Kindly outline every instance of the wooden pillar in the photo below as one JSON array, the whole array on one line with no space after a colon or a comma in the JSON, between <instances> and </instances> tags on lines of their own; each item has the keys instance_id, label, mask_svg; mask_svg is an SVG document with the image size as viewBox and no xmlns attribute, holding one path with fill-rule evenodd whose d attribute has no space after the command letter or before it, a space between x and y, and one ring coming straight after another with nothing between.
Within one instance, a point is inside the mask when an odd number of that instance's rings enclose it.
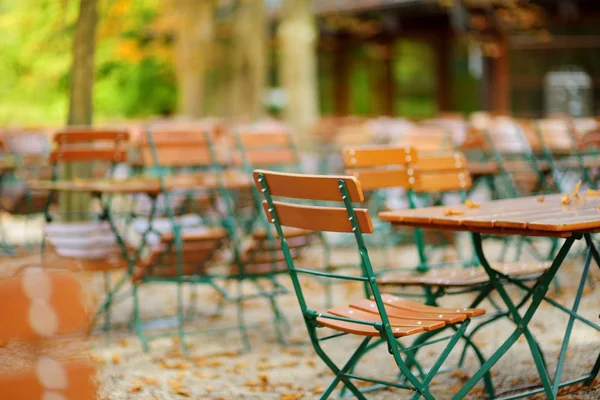
<instances>
[{"instance_id":1,"label":"wooden pillar","mask_svg":"<svg viewBox=\"0 0 600 400\"><path fill-rule=\"evenodd\" d=\"M334 96L334 110L336 115L341 116L345 116L349 114L350 105L349 78L350 80L351 59L350 54L349 41L346 36L338 36L336 39L336 49L334 55L332 76L333 74Z\"/></svg>"},{"instance_id":2,"label":"wooden pillar","mask_svg":"<svg viewBox=\"0 0 600 400\"><path fill-rule=\"evenodd\" d=\"M496 50L491 61L491 70L489 76L490 81L488 84L490 88L490 100L491 110L497 113L508 114L510 111L510 86L509 77L510 73L508 45L505 35L502 35L498 37Z\"/></svg>"},{"instance_id":3,"label":"wooden pillar","mask_svg":"<svg viewBox=\"0 0 600 400\"><path fill-rule=\"evenodd\" d=\"M395 63L395 42L392 37L386 41L385 46L383 65L382 90L383 96L383 111L386 116L395 116L395 106L396 88L395 71L394 67Z\"/></svg>"},{"instance_id":4,"label":"wooden pillar","mask_svg":"<svg viewBox=\"0 0 600 400\"><path fill-rule=\"evenodd\" d=\"M453 78L451 69L452 47L452 42L451 33L448 31L444 31L439 34L434 43L434 49L436 56L436 84L438 111L452 111L452 78Z\"/></svg>"}]
</instances>

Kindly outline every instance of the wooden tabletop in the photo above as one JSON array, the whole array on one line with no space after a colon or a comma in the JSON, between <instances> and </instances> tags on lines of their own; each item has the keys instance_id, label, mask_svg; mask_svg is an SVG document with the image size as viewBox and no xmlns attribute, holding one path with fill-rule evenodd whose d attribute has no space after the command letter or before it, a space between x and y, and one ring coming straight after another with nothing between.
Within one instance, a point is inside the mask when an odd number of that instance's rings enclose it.
<instances>
[{"instance_id":1,"label":"wooden tabletop","mask_svg":"<svg viewBox=\"0 0 600 400\"><path fill-rule=\"evenodd\" d=\"M494 201L482 204L475 208L463 205L430 207L410 210L389 211L380 213L379 218L394 225L438 229L445 229L494 234L512 234L528 236L546 236L569 237L575 232L595 232L600 231L600 196L587 194L582 192L579 198L574 198L572 194L568 194L571 204L562 204L563 195L536 196Z\"/></svg>"},{"instance_id":2,"label":"wooden tabletop","mask_svg":"<svg viewBox=\"0 0 600 400\"><path fill-rule=\"evenodd\" d=\"M70 192L88 192L97 193L130 194L140 193L153 194L157 194L162 191L159 179L152 177L146 177L142 176L129 178L121 180L85 180L81 179L68 181L64 180L53 181L49 180L37 180L27 182L27 186L31 189L36 190L44 190ZM214 189L218 188L218 178L215 173L205 172L197 173L164 177L165 190L182 189ZM224 186L230 189L243 189L251 187L252 183L251 177L241 172L233 171L229 171L223 174L223 180Z\"/></svg>"}]
</instances>

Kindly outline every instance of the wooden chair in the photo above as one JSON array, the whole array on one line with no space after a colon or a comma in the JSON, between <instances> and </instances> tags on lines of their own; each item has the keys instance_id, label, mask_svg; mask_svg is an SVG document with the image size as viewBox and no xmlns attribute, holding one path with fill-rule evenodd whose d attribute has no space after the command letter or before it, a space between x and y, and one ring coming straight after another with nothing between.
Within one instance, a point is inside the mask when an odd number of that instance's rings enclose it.
<instances>
[{"instance_id":1,"label":"wooden chair","mask_svg":"<svg viewBox=\"0 0 600 400\"><path fill-rule=\"evenodd\" d=\"M565 188L563 182L565 177L565 173L572 172L586 184L594 188L596 186L590 175L589 168L600 168L600 163L596 157L589 158L585 158L581 151L581 141L578 137L576 132L574 123L571 119L563 118L546 119L538 120L536 124L539 139L542 144L545 161L550 165L555 182L560 187L561 192L571 188Z\"/></svg>"},{"instance_id":2,"label":"wooden chair","mask_svg":"<svg viewBox=\"0 0 600 400\"><path fill-rule=\"evenodd\" d=\"M347 147L343 152L344 163L346 167L346 173L359 179L364 192L374 192L373 199L384 199L383 189L403 189L407 202L407 207L415 207L415 203L411 201L408 193L414 186L420 177L410 165L417 159L417 153L414 147L386 146ZM383 242L385 248L389 248L401 243L416 243L419 254L419 264L416 269L428 270L428 263L425 256L426 246L447 246L455 241L453 235L443 231L423 231L419 229L413 230L411 234L392 228L388 225L375 220L376 232L373 236L380 246ZM377 213L387 208L383 200L377 202L371 202L369 210L373 213ZM398 266L389 266L394 269Z\"/></svg>"},{"instance_id":3,"label":"wooden chair","mask_svg":"<svg viewBox=\"0 0 600 400\"><path fill-rule=\"evenodd\" d=\"M496 198L515 197L542 192L547 194L552 190L546 173L549 167L538 161L535 154L541 150L539 143L536 139L534 127L529 121L517 121L509 117L496 117L484 132L488 144L492 152L493 157L500 170L499 181L501 188L492 188Z\"/></svg>"},{"instance_id":4,"label":"wooden chair","mask_svg":"<svg viewBox=\"0 0 600 400\"><path fill-rule=\"evenodd\" d=\"M450 132L443 126L420 124L405 131L401 138L393 143L393 145L408 147L413 147L422 154L440 154L454 150L454 146Z\"/></svg>"},{"instance_id":5,"label":"wooden chair","mask_svg":"<svg viewBox=\"0 0 600 400\"><path fill-rule=\"evenodd\" d=\"M106 298L95 316L105 315L106 319L105 329L110 328L110 311L114 296L126 280L126 273L116 285L111 285L111 272L119 270L130 273L132 266L128 261L130 249L113 224L112 203L112 195L94 194L94 199L82 193L78 198L78 203L71 203L75 210L67 216L83 222L62 223L60 213L53 213L50 206L54 203L56 193L51 189L44 208L47 224L45 230L46 237L42 244L42 263L45 268L85 271L102 272L105 283ZM55 147L49 154L49 160L52 170L52 181L94 181L111 180L118 166L127 161L129 149L129 133L125 131L70 127L54 134L53 141ZM91 200L96 200L102 210L100 214L91 208ZM62 193L66 202L71 200L70 193Z\"/></svg>"},{"instance_id":6,"label":"wooden chair","mask_svg":"<svg viewBox=\"0 0 600 400\"><path fill-rule=\"evenodd\" d=\"M425 306L394 296L382 294L376 281L373 267L362 235L373 233L373 226L367 209L354 208L353 203L361 203L364 199L359 181L355 177L303 175L280 173L256 169L254 176L256 185L264 197L263 207L268 219L275 225L285 257L286 263L313 347L319 356L336 377L319 397L327 400L340 382L359 399L365 399L364 393L378 387L390 386L412 390L428 399L434 398L429 389L429 384L458 340L463 335L470 317L485 314L483 309L467 309L451 310ZM328 273L309 268L298 268L290 252L283 226L302 229L353 234L361 260L363 274L359 277ZM442 353L429 372L418 379L411 371L401 353L405 349L398 339L428 331L438 330L447 325L455 325L456 331ZM322 313L309 305L310 298L306 296L300 278L304 275L313 275L335 279L362 282L365 286L366 296L350 304L330 308ZM373 348L384 343L399 368L404 385L355 374L353 370L368 348ZM363 337L362 341L345 365L339 366L330 358L321 346L321 342L347 335ZM338 206L319 206L291 203L289 199L330 202L337 202ZM324 327L332 329L335 334L323 336L316 332ZM359 388L350 379L363 381L374 385ZM378 338L376 344L368 345L373 338Z\"/></svg>"},{"instance_id":7,"label":"wooden chair","mask_svg":"<svg viewBox=\"0 0 600 400\"><path fill-rule=\"evenodd\" d=\"M467 200L466 191L471 187L472 181L466 165L466 159L460 152L448 156L432 157L415 157L409 165L414 171L416 177L409 193L409 197L414 199L416 194L441 194L457 192L463 201ZM428 268L424 274L420 274L410 277L403 275L398 277L388 276L381 278L380 284L429 286L442 288L463 287L475 287L489 284L489 280L475 255L475 249L473 248L471 257L465 260L465 266L474 268ZM532 279L538 277L549 268L550 262L539 262L529 263L517 262L515 263L501 263L498 267L503 274L516 279ZM421 256L426 266L429 262L424 252ZM414 206L414 200L410 203Z\"/></svg>"},{"instance_id":8,"label":"wooden chair","mask_svg":"<svg viewBox=\"0 0 600 400\"><path fill-rule=\"evenodd\" d=\"M25 359L11 372L0 376L0 392L5 399L22 399L57 398L75 400L96 400L95 369L80 353L81 346L70 346L76 350L67 351L65 347L61 347L63 354L53 345L53 341L68 338L73 339L85 332L89 321L81 300L82 293L78 282L73 276L63 273L48 273L41 271L27 270L24 275L0 279L0 297L11 300L0 311L0 318L3 322L0 326L0 340L5 341L17 340L27 342L35 354L22 354Z\"/></svg>"}]
</instances>

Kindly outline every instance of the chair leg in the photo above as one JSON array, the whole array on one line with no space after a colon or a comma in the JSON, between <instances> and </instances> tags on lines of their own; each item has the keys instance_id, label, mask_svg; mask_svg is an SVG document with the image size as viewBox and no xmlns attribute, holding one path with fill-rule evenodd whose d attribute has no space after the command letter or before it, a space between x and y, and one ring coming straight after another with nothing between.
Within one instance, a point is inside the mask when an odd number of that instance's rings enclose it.
<instances>
[{"instance_id":1,"label":"chair leg","mask_svg":"<svg viewBox=\"0 0 600 400\"><path fill-rule=\"evenodd\" d=\"M187 345L185 341L185 333L184 329L185 317L185 313L183 301L183 283L178 281L177 286L177 307L178 329L178 335L182 351L187 358L189 353Z\"/></svg>"},{"instance_id":2,"label":"chair leg","mask_svg":"<svg viewBox=\"0 0 600 400\"><path fill-rule=\"evenodd\" d=\"M345 375L356 363L360 358L372 337L366 337L342 368L338 368L334 362L328 357L321 347L316 336L316 328L310 325L309 329L310 337L316 352L335 375L335 377L323 394L321 395L320 400L327 400L335 388L340 381L360 400L368 400L360 391Z\"/></svg>"},{"instance_id":3,"label":"chair leg","mask_svg":"<svg viewBox=\"0 0 600 400\"><path fill-rule=\"evenodd\" d=\"M587 386L591 385L599 373L600 371L600 354L590 374L590 377L584 382L584 386Z\"/></svg>"},{"instance_id":4,"label":"chair leg","mask_svg":"<svg viewBox=\"0 0 600 400\"><path fill-rule=\"evenodd\" d=\"M111 291L110 272L106 271L103 273L104 285L105 295L109 301L105 305L104 314L105 318L105 322L103 328L105 332L109 331L111 328L111 317L112 297L107 297L110 295Z\"/></svg>"},{"instance_id":5,"label":"chair leg","mask_svg":"<svg viewBox=\"0 0 600 400\"><path fill-rule=\"evenodd\" d=\"M238 324L238 328L240 332L245 352L251 349L250 341L244 319L243 298L243 289L242 284L244 283L240 280L237 280L237 286L236 307Z\"/></svg>"},{"instance_id":6,"label":"chair leg","mask_svg":"<svg viewBox=\"0 0 600 400\"><path fill-rule=\"evenodd\" d=\"M144 352L148 353L149 349L148 342L143 332L143 329L140 317L139 300L139 296L138 292L139 288L139 285L134 283L133 288L133 308L134 306L133 314L133 320L135 330L138 337L141 343Z\"/></svg>"}]
</instances>

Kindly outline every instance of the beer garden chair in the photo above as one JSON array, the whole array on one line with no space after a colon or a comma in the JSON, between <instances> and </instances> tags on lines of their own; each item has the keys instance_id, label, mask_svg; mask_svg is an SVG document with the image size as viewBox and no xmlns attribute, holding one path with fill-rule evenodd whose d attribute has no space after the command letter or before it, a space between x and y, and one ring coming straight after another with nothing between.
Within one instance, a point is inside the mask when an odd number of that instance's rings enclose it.
<instances>
[{"instance_id":1,"label":"beer garden chair","mask_svg":"<svg viewBox=\"0 0 600 400\"><path fill-rule=\"evenodd\" d=\"M267 168L284 172L302 172L302 165L299 154L292 137L287 131L281 129L268 131L255 129L240 128L235 136L237 154L234 155L234 162L241 165L246 174L251 175L254 168ZM322 262L323 270L330 272L337 269L356 268L356 265L333 265L331 261L331 249L328 239L320 232L316 232L289 228L285 228L287 236L289 240L288 244L296 248L292 252L297 259L303 258L301 250L310 244L318 242L322 251ZM263 215L261 195L256 188L252 187L252 216L249 220L253 223L246 229L255 240L260 240L272 247L280 254L280 249L275 230ZM326 304L332 304L333 296L330 280L320 280L326 287ZM285 265L280 263L284 260L279 260L279 272L286 272Z\"/></svg>"},{"instance_id":2,"label":"beer garden chair","mask_svg":"<svg viewBox=\"0 0 600 400\"><path fill-rule=\"evenodd\" d=\"M434 399L428 388L430 384L445 360L464 333L470 321L470 317L485 314L484 309L467 309L451 310L421 305L398 297L381 294L363 236L373 233L373 226L367 209L357 208L352 204L363 202L364 198L359 181L355 177L288 174L256 169L254 173L255 183L264 196L263 206L268 219L276 228L296 295L302 312L312 345L319 356L336 377L321 395L321 399L328 399L339 383L359 399L367 399L363 393L385 387L394 387L414 391L413 399L423 396L428 399ZM361 260L362 276L353 276L327 273L309 268L300 268L294 263L283 227L353 234ZM312 308L300 278L304 275L314 275L335 279L363 282L365 290L364 297L347 306L334 307L322 312ZM403 358L402 354L408 349L400 342L400 338L440 329L447 325L453 325L456 330L428 373L420 373L420 380L410 369L407 364L410 354ZM405 380L393 381L361 376L354 373L355 366L368 349L381 343L385 343ZM337 365L321 346L324 341L340 338L348 335L363 337L362 342L344 365ZM344 206L319 206L291 203L289 199L305 200L340 204ZM352 380L372 383L367 387L357 387ZM335 333L327 335L319 335L323 328L331 328Z\"/></svg>"},{"instance_id":3,"label":"beer garden chair","mask_svg":"<svg viewBox=\"0 0 600 400\"><path fill-rule=\"evenodd\" d=\"M542 146L544 160L549 164L552 174L561 192L571 189L566 187L570 180L571 187L579 180L592 189L596 189L596 183L593 179L590 173L590 169L600 167L597 157L585 157L580 145L581 141L576 132L574 123L570 119L564 118L549 118L536 121L536 131ZM569 171L575 178L568 179Z\"/></svg>"},{"instance_id":4,"label":"beer garden chair","mask_svg":"<svg viewBox=\"0 0 600 400\"><path fill-rule=\"evenodd\" d=\"M245 349L251 348L244 315L244 302L257 298L267 299L272 307L274 324L280 341L285 341L282 329L286 323L274 297L288 292L277 280L275 276L282 273L282 255L266 242L267 236L252 236L249 242L244 240L244 230L239 227L236 219L234 198L229 192L246 190L251 184L250 176L237 171L223 171L224 158L214 149L214 133L194 128L186 130L148 132L146 141L155 171L160 181L160 192L163 197L170 229L162 232L153 232L160 237L160 246L155 249L145 265L138 265L133 277L134 291L134 325L145 349L148 350L148 341L164 334L148 335L144 332L145 322L141 321L139 305L139 288L144 284L167 282L177 284L177 329L183 351L187 354L186 335L208 333L236 329L240 332ZM217 291L221 298L217 311L227 302L236 303L237 325L232 328L216 328L193 332L185 329L187 316L193 315L191 304L186 316L182 289L183 285L206 285ZM199 193L215 201L198 208L203 225L195 228L181 226L170 204L169 196L173 188L189 190L193 199ZM232 250L233 255L223 273L218 270L218 264L223 264L222 255L227 248ZM244 283L251 283L256 290L251 293L244 293ZM191 171L177 171L177 166L198 167ZM298 250L307 244L299 237ZM229 283L235 284L235 292L231 292ZM272 288L265 287L262 281L268 281ZM150 223L147 229L153 230Z\"/></svg>"},{"instance_id":5,"label":"beer garden chair","mask_svg":"<svg viewBox=\"0 0 600 400\"><path fill-rule=\"evenodd\" d=\"M48 194L44 210L46 221L45 238L42 242L42 266L45 268L102 273L104 281L105 298L93 319L92 328L99 316L104 315L105 319L104 329L110 329L110 311L118 292L126 281L132 266L131 249L126 243L116 224L112 208L113 194L89 189L85 184L94 183L110 183L117 165L127 162L129 134L125 131L107 130L83 128L70 128L54 134L53 141L55 146L49 155L49 161L52 169L50 182L43 180L33 180L27 184L34 190L46 190ZM51 205L55 203L57 193L90 193L98 202L98 210L93 210L88 202L76 206L77 210L66 215L51 210ZM117 284L111 284L111 272L125 272ZM66 217L85 221L62 225L62 220ZM88 173L86 177L72 176L83 169ZM72 173L69 177L65 177L65 172L70 168Z\"/></svg>"}]
</instances>

